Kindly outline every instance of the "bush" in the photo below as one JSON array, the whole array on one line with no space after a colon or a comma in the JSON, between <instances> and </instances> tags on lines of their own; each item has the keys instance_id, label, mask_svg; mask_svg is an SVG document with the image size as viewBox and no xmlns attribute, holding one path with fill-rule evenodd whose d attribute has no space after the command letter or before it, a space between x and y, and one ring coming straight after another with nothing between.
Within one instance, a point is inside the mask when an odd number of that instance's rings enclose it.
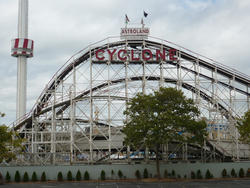
<instances>
[{"instance_id":1,"label":"bush","mask_svg":"<svg viewBox=\"0 0 250 188\"><path fill-rule=\"evenodd\" d=\"M205 177L207 178L205 179L209 179L213 178L213 176L209 170L207 170L206 173Z\"/></svg>"},{"instance_id":2,"label":"bush","mask_svg":"<svg viewBox=\"0 0 250 188\"><path fill-rule=\"evenodd\" d=\"M0 171L0 185L4 184L4 179Z\"/></svg>"},{"instance_id":3,"label":"bush","mask_svg":"<svg viewBox=\"0 0 250 188\"><path fill-rule=\"evenodd\" d=\"M203 179L201 172L201 170L198 170L196 175L197 179Z\"/></svg>"},{"instance_id":4,"label":"bush","mask_svg":"<svg viewBox=\"0 0 250 188\"><path fill-rule=\"evenodd\" d=\"M89 180L90 178L88 171L85 171L84 176L84 180Z\"/></svg>"},{"instance_id":5,"label":"bush","mask_svg":"<svg viewBox=\"0 0 250 188\"><path fill-rule=\"evenodd\" d=\"M147 168L145 168L143 174L143 178L148 178L148 172Z\"/></svg>"},{"instance_id":6,"label":"bush","mask_svg":"<svg viewBox=\"0 0 250 188\"><path fill-rule=\"evenodd\" d=\"M7 172L5 178L5 180L7 183L11 181L11 177L8 171Z\"/></svg>"},{"instance_id":7,"label":"bush","mask_svg":"<svg viewBox=\"0 0 250 188\"><path fill-rule=\"evenodd\" d=\"M250 168L248 168L246 175L248 177L250 177Z\"/></svg>"},{"instance_id":8,"label":"bush","mask_svg":"<svg viewBox=\"0 0 250 188\"><path fill-rule=\"evenodd\" d=\"M20 182L21 181L21 177L19 171L16 171L15 176L15 182Z\"/></svg>"},{"instance_id":9,"label":"bush","mask_svg":"<svg viewBox=\"0 0 250 188\"><path fill-rule=\"evenodd\" d=\"M118 176L121 180L123 176L123 174L121 170L120 169L118 172Z\"/></svg>"},{"instance_id":10,"label":"bush","mask_svg":"<svg viewBox=\"0 0 250 188\"><path fill-rule=\"evenodd\" d=\"M164 172L164 178L168 178L168 171L166 169Z\"/></svg>"},{"instance_id":11,"label":"bush","mask_svg":"<svg viewBox=\"0 0 250 188\"><path fill-rule=\"evenodd\" d=\"M115 173L113 169L112 168L111 173L111 177L113 180Z\"/></svg>"},{"instance_id":12,"label":"bush","mask_svg":"<svg viewBox=\"0 0 250 188\"><path fill-rule=\"evenodd\" d=\"M175 170L172 170L171 174L172 178L175 178L176 176Z\"/></svg>"},{"instance_id":13,"label":"bush","mask_svg":"<svg viewBox=\"0 0 250 188\"><path fill-rule=\"evenodd\" d=\"M100 177L101 175L101 180L105 180L106 178L105 171L103 170L102 169L101 173Z\"/></svg>"},{"instance_id":14,"label":"bush","mask_svg":"<svg viewBox=\"0 0 250 188\"><path fill-rule=\"evenodd\" d=\"M136 170L135 175L137 179L141 179L141 175L139 170Z\"/></svg>"},{"instance_id":15,"label":"bush","mask_svg":"<svg viewBox=\"0 0 250 188\"><path fill-rule=\"evenodd\" d=\"M223 178L226 178L227 176L227 172L225 168L223 169L221 174Z\"/></svg>"},{"instance_id":16,"label":"bush","mask_svg":"<svg viewBox=\"0 0 250 188\"><path fill-rule=\"evenodd\" d=\"M57 180L59 181L63 181L63 177L62 172L59 172L57 176Z\"/></svg>"},{"instance_id":17,"label":"bush","mask_svg":"<svg viewBox=\"0 0 250 188\"><path fill-rule=\"evenodd\" d=\"M181 175L179 173L177 176L178 179L181 179Z\"/></svg>"},{"instance_id":18,"label":"bush","mask_svg":"<svg viewBox=\"0 0 250 188\"><path fill-rule=\"evenodd\" d=\"M41 181L44 182L46 181L46 175L44 171L41 176Z\"/></svg>"},{"instance_id":19,"label":"bush","mask_svg":"<svg viewBox=\"0 0 250 188\"><path fill-rule=\"evenodd\" d=\"M231 171L231 176L234 178L238 177L237 176L236 171L235 173L234 167Z\"/></svg>"},{"instance_id":20,"label":"bush","mask_svg":"<svg viewBox=\"0 0 250 188\"><path fill-rule=\"evenodd\" d=\"M196 177L194 172L192 170L191 172L191 179L195 179Z\"/></svg>"},{"instance_id":21,"label":"bush","mask_svg":"<svg viewBox=\"0 0 250 188\"><path fill-rule=\"evenodd\" d=\"M35 182L37 181L37 176L36 172L33 172L32 175L32 181Z\"/></svg>"},{"instance_id":22,"label":"bush","mask_svg":"<svg viewBox=\"0 0 250 188\"><path fill-rule=\"evenodd\" d=\"M23 182L28 182L29 181L29 177L27 172L25 172L23 178Z\"/></svg>"},{"instance_id":23,"label":"bush","mask_svg":"<svg viewBox=\"0 0 250 188\"><path fill-rule=\"evenodd\" d=\"M79 181L81 181L82 177L81 178L81 173L78 169L76 176L76 180Z\"/></svg>"},{"instance_id":24,"label":"bush","mask_svg":"<svg viewBox=\"0 0 250 188\"><path fill-rule=\"evenodd\" d=\"M239 171L239 177L242 178L246 175L245 174L243 169L242 167Z\"/></svg>"},{"instance_id":25,"label":"bush","mask_svg":"<svg viewBox=\"0 0 250 188\"><path fill-rule=\"evenodd\" d=\"M68 181L72 181L73 180L72 173L71 171L68 171L67 175L67 179Z\"/></svg>"}]
</instances>

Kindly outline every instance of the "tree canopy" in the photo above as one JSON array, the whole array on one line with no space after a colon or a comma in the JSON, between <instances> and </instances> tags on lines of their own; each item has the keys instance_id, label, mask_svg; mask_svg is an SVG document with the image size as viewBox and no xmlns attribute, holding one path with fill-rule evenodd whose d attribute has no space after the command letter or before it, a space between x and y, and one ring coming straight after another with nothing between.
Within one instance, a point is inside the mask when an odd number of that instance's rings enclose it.
<instances>
[{"instance_id":1,"label":"tree canopy","mask_svg":"<svg viewBox=\"0 0 250 188\"><path fill-rule=\"evenodd\" d=\"M238 128L240 135L240 140L242 140L242 141L250 143L250 110L248 111L247 111L239 122Z\"/></svg>"},{"instance_id":2,"label":"tree canopy","mask_svg":"<svg viewBox=\"0 0 250 188\"><path fill-rule=\"evenodd\" d=\"M156 151L156 160L158 176L160 178L159 161L159 149L160 145L173 141L177 141L187 143L203 143L204 139L207 134L206 127L206 122L203 120L197 120L200 114L199 110L194 103L192 99L189 99L184 96L183 92L174 88L160 88L159 91L147 95L139 93L128 102L128 107L124 113L127 117L123 131L126 136L125 139L126 144L135 148L143 148L148 147Z\"/></svg>"},{"instance_id":3,"label":"tree canopy","mask_svg":"<svg viewBox=\"0 0 250 188\"><path fill-rule=\"evenodd\" d=\"M150 147L166 143L173 140L183 142L193 142L202 143L207 133L205 129L206 128L206 124L204 120L196 121L200 113L198 108L195 105L192 99L188 99L184 96L183 92L174 88L160 88L160 90L148 95L138 94L128 103L128 107L124 114L128 116L128 121L124 123L126 124L123 130L126 136L125 141L128 145L134 146L136 147L143 144L144 145Z\"/></svg>"},{"instance_id":4,"label":"tree canopy","mask_svg":"<svg viewBox=\"0 0 250 188\"><path fill-rule=\"evenodd\" d=\"M8 129L8 127L4 125L0 125L0 163L4 160L9 161L14 158L16 157L17 151L20 152L22 149L22 145L20 144L24 141L22 139L18 138L17 133L12 131ZM1 115L2 118L5 115L2 113L0 113ZM16 152L13 152L13 149L17 150Z\"/></svg>"}]
</instances>

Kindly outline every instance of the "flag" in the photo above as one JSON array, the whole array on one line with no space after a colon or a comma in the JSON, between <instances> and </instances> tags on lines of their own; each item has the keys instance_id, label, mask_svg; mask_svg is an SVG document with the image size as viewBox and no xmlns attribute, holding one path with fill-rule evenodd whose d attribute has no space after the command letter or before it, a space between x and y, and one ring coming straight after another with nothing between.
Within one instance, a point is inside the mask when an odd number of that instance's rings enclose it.
<instances>
[{"instance_id":1,"label":"flag","mask_svg":"<svg viewBox=\"0 0 250 188\"><path fill-rule=\"evenodd\" d=\"M142 17L141 22L141 24L144 25L144 21Z\"/></svg>"},{"instance_id":2,"label":"flag","mask_svg":"<svg viewBox=\"0 0 250 188\"><path fill-rule=\"evenodd\" d=\"M145 18L148 16L148 12L147 14L144 10L143 13L143 14Z\"/></svg>"},{"instance_id":3,"label":"flag","mask_svg":"<svg viewBox=\"0 0 250 188\"><path fill-rule=\"evenodd\" d=\"M128 23L130 21L126 13L125 15L125 23Z\"/></svg>"}]
</instances>

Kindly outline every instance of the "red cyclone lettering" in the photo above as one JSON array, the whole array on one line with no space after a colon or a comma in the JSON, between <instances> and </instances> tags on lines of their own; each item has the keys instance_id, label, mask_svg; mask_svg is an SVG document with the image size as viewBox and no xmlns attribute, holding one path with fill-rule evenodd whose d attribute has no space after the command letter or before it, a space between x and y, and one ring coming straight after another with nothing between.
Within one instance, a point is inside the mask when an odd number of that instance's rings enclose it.
<instances>
[{"instance_id":1,"label":"red cyclone lettering","mask_svg":"<svg viewBox=\"0 0 250 188\"><path fill-rule=\"evenodd\" d=\"M174 49L169 49L169 60L174 61L178 59L175 57L174 57L176 54L176 50Z\"/></svg>"},{"instance_id":2,"label":"red cyclone lettering","mask_svg":"<svg viewBox=\"0 0 250 188\"><path fill-rule=\"evenodd\" d=\"M124 58L124 54L128 53L127 52L127 50L123 49L122 49L118 51L118 58L122 61L126 61L127 59L126 55ZM121 53L123 53L123 57L122 58Z\"/></svg>"},{"instance_id":3,"label":"red cyclone lettering","mask_svg":"<svg viewBox=\"0 0 250 188\"><path fill-rule=\"evenodd\" d=\"M113 56L117 49L115 49L111 52L108 48L107 53L108 51L110 61L114 60L113 59Z\"/></svg>"},{"instance_id":4,"label":"red cyclone lettering","mask_svg":"<svg viewBox=\"0 0 250 188\"><path fill-rule=\"evenodd\" d=\"M163 50L161 54L161 51L157 49L156 52L156 60L159 61L157 60L161 60L165 61L166 58L165 53L167 51ZM160 57L159 58L159 56L160 56Z\"/></svg>"},{"instance_id":5,"label":"red cyclone lettering","mask_svg":"<svg viewBox=\"0 0 250 188\"><path fill-rule=\"evenodd\" d=\"M104 60L104 56L100 57L99 56L100 51L101 53L104 53L104 50L100 49L98 49L95 54L97 59L100 61ZM104 54L102 54L102 55L103 55Z\"/></svg>"},{"instance_id":6,"label":"red cyclone lettering","mask_svg":"<svg viewBox=\"0 0 250 188\"><path fill-rule=\"evenodd\" d=\"M152 58L152 54L151 50L147 49L146 49L142 51L142 56L143 60L147 61L151 59ZM150 56L146 57L146 54Z\"/></svg>"},{"instance_id":7,"label":"red cyclone lettering","mask_svg":"<svg viewBox=\"0 0 250 188\"><path fill-rule=\"evenodd\" d=\"M134 57L134 50L131 50L131 60L134 61L139 61L140 58L138 57L136 57L138 58Z\"/></svg>"}]
</instances>

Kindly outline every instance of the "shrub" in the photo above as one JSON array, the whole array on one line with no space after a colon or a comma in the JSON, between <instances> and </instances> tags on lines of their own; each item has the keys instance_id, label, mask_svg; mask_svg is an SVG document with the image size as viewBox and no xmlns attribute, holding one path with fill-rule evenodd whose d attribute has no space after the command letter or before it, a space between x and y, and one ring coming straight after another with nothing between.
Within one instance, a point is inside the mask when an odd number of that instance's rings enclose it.
<instances>
[{"instance_id":1,"label":"shrub","mask_svg":"<svg viewBox=\"0 0 250 188\"><path fill-rule=\"evenodd\" d=\"M248 177L250 177L250 168L248 168L246 175Z\"/></svg>"},{"instance_id":2,"label":"shrub","mask_svg":"<svg viewBox=\"0 0 250 188\"><path fill-rule=\"evenodd\" d=\"M23 182L28 182L29 181L29 177L27 172L25 172L23 178Z\"/></svg>"},{"instance_id":3,"label":"shrub","mask_svg":"<svg viewBox=\"0 0 250 188\"><path fill-rule=\"evenodd\" d=\"M226 169L223 169L221 174L223 178L226 178L227 177L227 173Z\"/></svg>"},{"instance_id":4,"label":"shrub","mask_svg":"<svg viewBox=\"0 0 250 188\"><path fill-rule=\"evenodd\" d=\"M201 172L201 170L198 170L196 175L197 179L203 179Z\"/></svg>"},{"instance_id":5,"label":"shrub","mask_svg":"<svg viewBox=\"0 0 250 188\"><path fill-rule=\"evenodd\" d=\"M123 176L123 174L121 170L120 169L118 172L118 176L121 180Z\"/></svg>"},{"instance_id":6,"label":"shrub","mask_svg":"<svg viewBox=\"0 0 250 188\"><path fill-rule=\"evenodd\" d=\"M233 177L237 177L237 175L234 169L234 167L231 171L231 176Z\"/></svg>"},{"instance_id":7,"label":"shrub","mask_svg":"<svg viewBox=\"0 0 250 188\"><path fill-rule=\"evenodd\" d=\"M36 172L33 172L32 175L32 181L35 182L37 181L37 176Z\"/></svg>"},{"instance_id":8,"label":"shrub","mask_svg":"<svg viewBox=\"0 0 250 188\"><path fill-rule=\"evenodd\" d=\"M44 171L41 176L41 181L44 182L46 181L46 175Z\"/></svg>"},{"instance_id":9,"label":"shrub","mask_svg":"<svg viewBox=\"0 0 250 188\"><path fill-rule=\"evenodd\" d=\"M195 179L196 177L194 172L192 170L191 172L191 179Z\"/></svg>"},{"instance_id":10,"label":"shrub","mask_svg":"<svg viewBox=\"0 0 250 188\"><path fill-rule=\"evenodd\" d=\"M206 179L210 179L214 177L213 176L209 170L209 168L206 172L206 176L205 174Z\"/></svg>"},{"instance_id":11,"label":"shrub","mask_svg":"<svg viewBox=\"0 0 250 188\"><path fill-rule=\"evenodd\" d=\"M19 171L16 171L15 176L15 182L20 182L21 181L21 177Z\"/></svg>"},{"instance_id":12,"label":"shrub","mask_svg":"<svg viewBox=\"0 0 250 188\"><path fill-rule=\"evenodd\" d=\"M135 175L137 179L141 179L141 175L139 170L136 170Z\"/></svg>"},{"instance_id":13,"label":"shrub","mask_svg":"<svg viewBox=\"0 0 250 188\"><path fill-rule=\"evenodd\" d=\"M90 178L88 171L85 171L84 176L84 180L89 180Z\"/></svg>"},{"instance_id":14,"label":"shrub","mask_svg":"<svg viewBox=\"0 0 250 188\"><path fill-rule=\"evenodd\" d=\"M3 176L2 175L0 171L0 184L1 186L4 182Z\"/></svg>"},{"instance_id":15,"label":"shrub","mask_svg":"<svg viewBox=\"0 0 250 188\"><path fill-rule=\"evenodd\" d=\"M111 179L114 179L115 177L115 173L113 169L111 171Z\"/></svg>"},{"instance_id":16,"label":"shrub","mask_svg":"<svg viewBox=\"0 0 250 188\"><path fill-rule=\"evenodd\" d=\"M242 167L239 171L239 177L242 178L246 175L245 174L243 169Z\"/></svg>"},{"instance_id":17,"label":"shrub","mask_svg":"<svg viewBox=\"0 0 250 188\"><path fill-rule=\"evenodd\" d=\"M81 178L81 173L78 169L76 176L76 180L79 181L81 181L82 177Z\"/></svg>"},{"instance_id":18,"label":"shrub","mask_svg":"<svg viewBox=\"0 0 250 188\"><path fill-rule=\"evenodd\" d=\"M101 180L105 180L106 178L105 171L103 170L102 169L101 173L100 177L101 175Z\"/></svg>"},{"instance_id":19,"label":"shrub","mask_svg":"<svg viewBox=\"0 0 250 188\"><path fill-rule=\"evenodd\" d=\"M172 170L171 174L172 178L175 178L176 176L175 170Z\"/></svg>"},{"instance_id":20,"label":"shrub","mask_svg":"<svg viewBox=\"0 0 250 188\"><path fill-rule=\"evenodd\" d=\"M164 178L168 178L168 171L166 169L164 172Z\"/></svg>"},{"instance_id":21,"label":"shrub","mask_svg":"<svg viewBox=\"0 0 250 188\"><path fill-rule=\"evenodd\" d=\"M143 174L143 178L148 178L148 172L147 168L145 168Z\"/></svg>"},{"instance_id":22,"label":"shrub","mask_svg":"<svg viewBox=\"0 0 250 188\"><path fill-rule=\"evenodd\" d=\"M184 179L187 179L187 175L184 175Z\"/></svg>"},{"instance_id":23,"label":"shrub","mask_svg":"<svg viewBox=\"0 0 250 188\"><path fill-rule=\"evenodd\" d=\"M5 180L7 183L11 181L11 177L8 171L7 172L5 178Z\"/></svg>"},{"instance_id":24,"label":"shrub","mask_svg":"<svg viewBox=\"0 0 250 188\"><path fill-rule=\"evenodd\" d=\"M57 180L59 181L63 181L63 177L62 172L59 172L57 176Z\"/></svg>"},{"instance_id":25,"label":"shrub","mask_svg":"<svg viewBox=\"0 0 250 188\"><path fill-rule=\"evenodd\" d=\"M67 175L67 179L68 181L72 181L73 180L72 173L71 171L68 171Z\"/></svg>"},{"instance_id":26,"label":"shrub","mask_svg":"<svg viewBox=\"0 0 250 188\"><path fill-rule=\"evenodd\" d=\"M177 176L178 179L181 179L181 175L179 173Z\"/></svg>"}]
</instances>

